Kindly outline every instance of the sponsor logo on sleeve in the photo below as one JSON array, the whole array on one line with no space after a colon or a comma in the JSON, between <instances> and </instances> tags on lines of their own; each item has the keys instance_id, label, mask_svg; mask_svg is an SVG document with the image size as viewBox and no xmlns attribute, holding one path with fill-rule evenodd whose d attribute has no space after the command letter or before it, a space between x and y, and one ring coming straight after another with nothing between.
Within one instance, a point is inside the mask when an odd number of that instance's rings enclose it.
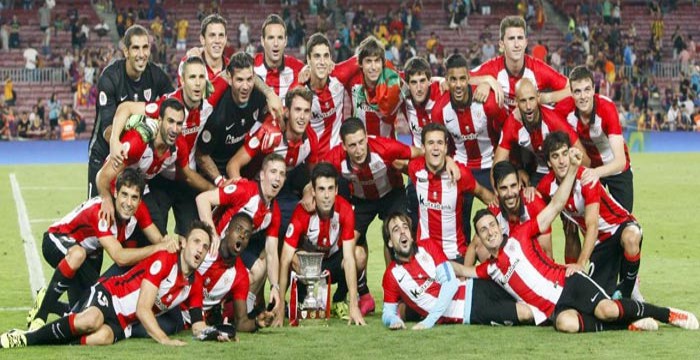
<instances>
[{"instance_id":1,"label":"sponsor logo on sleeve","mask_svg":"<svg viewBox=\"0 0 700 360\"><path fill-rule=\"evenodd\" d=\"M105 106L107 103L107 96L105 92L104 91L100 91L99 96L99 103L101 106Z\"/></svg>"}]
</instances>

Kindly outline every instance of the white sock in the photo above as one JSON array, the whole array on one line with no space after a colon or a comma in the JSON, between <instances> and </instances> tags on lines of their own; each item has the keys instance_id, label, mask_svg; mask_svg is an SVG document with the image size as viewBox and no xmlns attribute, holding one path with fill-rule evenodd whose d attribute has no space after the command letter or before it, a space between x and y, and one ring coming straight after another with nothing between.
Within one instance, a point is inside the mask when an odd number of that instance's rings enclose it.
<instances>
[{"instance_id":1,"label":"white sock","mask_svg":"<svg viewBox=\"0 0 700 360\"><path fill-rule=\"evenodd\" d=\"M256 294L249 292L247 298L246 302L247 308L247 313L250 313L254 308L257 298Z\"/></svg>"}]
</instances>

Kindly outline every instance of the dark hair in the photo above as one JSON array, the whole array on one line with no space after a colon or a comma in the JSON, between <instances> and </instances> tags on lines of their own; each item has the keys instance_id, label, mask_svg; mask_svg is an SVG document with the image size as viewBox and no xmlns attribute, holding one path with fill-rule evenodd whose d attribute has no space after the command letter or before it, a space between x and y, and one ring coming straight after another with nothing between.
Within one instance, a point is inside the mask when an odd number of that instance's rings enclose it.
<instances>
[{"instance_id":1,"label":"dark hair","mask_svg":"<svg viewBox=\"0 0 700 360\"><path fill-rule=\"evenodd\" d=\"M390 233L389 224L391 220L398 218L402 220L408 224L409 228L413 229L412 228L412 221L410 217L405 212L399 211L394 211L389 214L384 220L382 226L382 234L385 246L389 247L388 245L390 238ZM414 236L415 241L415 236L412 231L412 236Z\"/></svg>"},{"instance_id":2,"label":"dark hair","mask_svg":"<svg viewBox=\"0 0 700 360\"><path fill-rule=\"evenodd\" d=\"M198 56L188 56L185 60L182 67L183 71L183 77L184 79L184 74L189 65L196 64L203 65L206 69L206 64L202 57Z\"/></svg>"},{"instance_id":3,"label":"dark hair","mask_svg":"<svg viewBox=\"0 0 700 360\"><path fill-rule=\"evenodd\" d=\"M265 35L266 26L276 24L280 25L284 28L285 34L285 38L286 36L286 25L284 20L278 15L273 13L273 14L268 15L264 22L262 26L261 32L264 39Z\"/></svg>"},{"instance_id":4,"label":"dark hair","mask_svg":"<svg viewBox=\"0 0 700 360\"><path fill-rule=\"evenodd\" d=\"M586 79L590 80L592 84L595 84L593 73L585 66L576 66L569 74L569 78L570 86L574 81L578 81Z\"/></svg>"},{"instance_id":5,"label":"dark hair","mask_svg":"<svg viewBox=\"0 0 700 360\"><path fill-rule=\"evenodd\" d=\"M445 68L447 72L451 69L456 68L464 68L469 69L469 65L467 59L462 54L458 53L457 54L453 54L448 57L445 62Z\"/></svg>"},{"instance_id":6,"label":"dark hair","mask_svg":"<svg viewBox=\"0 0 700 360\"><path fill-rule=\"evenodd\" d=\"M426 134L430 132L436 132L438 131L443 133L445 141L449 140L448 139L448 132L446 128L443 124L431 122L427 124L427 125L423 127L421 134L421 143L425 145L425 142Z\"/></svg>"},{"instance_id":7,"label":"dark hair","mask_svg":"<svg viewBox=\"0 0 700 360\"><path fill-rule=\"evenodd\" d=\"M327 162L319 162L313 169L311 173L311 177L312 187L315 188L317 179L322 177L325 178L331 178L335 180L336 186L338 182L338 172L334 166Z\"/></svg>"},{"instance_id":8,"label":"dark hair","mask_svg":"<svg viewBox=\"0 0 700 360\"><path fill-rule=\"evenodd\" d=\"M542 146L544 155L546 160L549 160L550 154L565 146L570 149L571 143L569 137L565 132L559 131L555 131L548 134L544 141Z\"/></svg>"},{"instance_id":9,"label":"dark hair","mask_svg":"<svg viewBox=\"0 0 700 360\"><path fill-rule=\"evenodd\" d=\"M226 32L227 22L225 18L218 14L210 14L203 19L201 23L201 33L200 31L201 36L205 36L206 34L207 27L211 24L222 24L224 27L225 34Z\"/></svg>"},{"instance_id":10,"label":"dark hair","mask_svg":"<svg viewBox=\"0 0 700 360\"><path fill-rule=\"evenodd\" d=\"M142 196L145 188L145 180L142 174L138 169L126 167L117 177L116 182L116 190L118 191L124 186L128 187L132 187L136 186L138 188L140 196Z\"/></svg>"},{"instance_id":11,"label":"dark hair","mask_svg":"<svg viewBox=\"0 0 700 360\"><path fill-rule=\"evenodd\" d=\"M408 60L405 64L404 69L405 78L406 82L409 82L412 76L416 75L425 74L428 79L431 79L432 71L430 65L427 60L421 57L415 56Z\"/></svg>"},{"instance_id":12,"label":"dark hair","mask_svg":"<svg viewBox=\"0 0 700 360\"><path fill-rule=\"evenodd\" d=\"M243 51L239 51L231 56L229 63L226 68L226 71L230 74L234 74L235 69L239 69L239 70L243 69L252 68L254 65L254 61L251 55Z\"/></svg>"},{"instance_id":13,"label":"dark hair","mask_svg":"<svg viewBox=\"0 0 700 360\"><path fill-rule=\"evenodd\" d=\"M123 41L124 45L127 49L131 46L132 42L132 38L135 36L148 36L149 34L147 29L140 25L136 24L129 27L125 32L123 37Z\"/></svg>"},{"instance_id":14,"label":"dark hair","mask_svg":"<svg viewBox=\"0 0 700 360\"><path fill-rule=\"evenodd\" d=\"M507 16L503 18L500 24L500 39L503 40L505 35L506 28L522 28L525 33L526 38L527 36L527 25L523 17L514 15L510 15L512 16Z\"/></svg>"},{"instance_id":15,"label":"dark hair","mask_svg":"<svg viewBox=\"0 0 700 360\"><path fill-rule=\"evenodd\" d=\"M261 168L261 170L266 168L269 163L274 162L281 162L286 164L285 159L284 157L277 153L271 153L264 157Z\"/></svg>"},{"instance_id":16,"label":"dark hair","mask_svg":"<svg viewBox=\"0 0 700 360\"><path fill-rule=\"evenodd\" d=\"M496 217L486 208L485 208L478 210L475 214L473 218L473 229L474 229L476 233L478 233L476 223L482 218L486 216L492 216Z\"/></svg>"},{"instance_id":17,"label":"dark hair","mask_svg":"<svg viewBox=\"0 0 700 360\"><path fill-rule=\"evenodd\" d=\"M313 99L313 93L308 87L302 86L296 86L287 92L284 100L284 104L286 108L290 108L293 100L297 96L302 98L310 104L312 103Z\"/></svg>"},{"instance_id":18,"label":"dark hair","mask_svg":"<svg viewBox=\"0 0 700 360\"><path fill-rule=\"evenodd\" d=\"M321 33L314 33L314 34L310 36L309 40L307 41L306 48L307 58L309 57L311 52L313 48L320 45L324 45L328 47L328 48L330 52L331 47L329 41L325 35Z\"/></svg>"},{"instance_id":19,"label":"dark hair","mask_svg":"<svg viewBox=\"0 0 700 360\"><path fill-rule=\"evenodd\" d=\"M385 59L385 51L384 47L380 41L374 36L370 35L361 42L357 48L356 52L358 59L358 63L361 64L364 59L371 56L376 56L380 58L383 62Z\"/></svg>"},{"instance_id":20,"label":"dark hair","mask_svg":"<svg viewBox=\"0 0 700 360\"><path fill-rule=\"evenodd\" d=\"M214 231L211 226L200 220L197 219L193 220L188 231L185 236L186 240L194 230L197 229L203 230L209 236L210 244L214 234Z\"/></svg>"},{"instance_id":21,"label":"dark hair","mask_svg":"<svg viewBox=\"0 0 700 360\"><path fill-rule=\"evenodd\" d=\"M492 169L495 187L498 187L498 184L506 177L511 174L515 174L517 179L517 169L513 165L513 164L508 161L500 161L494 165Z\"/></svg>"},{"instance_id":22,"label":"dark hair","mask_svg":"<svg viewBox=\"0 0 700 360\"><path fill-rule=\"evenodd\" d=\"M361 130L366 133L365 125L359 118L355 117L350 117L344 121L341 125L340 129L340 133L341 141L344 141L346 136L350 134L353 134L359 130Z\"/></svg>"},{"instance_id":23,"label":"dark hair","mask_svg":"<svg viewBox=\"0 0 700 360\"><path fill-rule=\"evenodd\" d=\"M171 108L178 112L184 112L185 107L183 103L178 99L174 97L169 97L162 102L160 106L159 112L159 116L162 120L163 119L166 109Z\"/></svg>"}]
</instances>

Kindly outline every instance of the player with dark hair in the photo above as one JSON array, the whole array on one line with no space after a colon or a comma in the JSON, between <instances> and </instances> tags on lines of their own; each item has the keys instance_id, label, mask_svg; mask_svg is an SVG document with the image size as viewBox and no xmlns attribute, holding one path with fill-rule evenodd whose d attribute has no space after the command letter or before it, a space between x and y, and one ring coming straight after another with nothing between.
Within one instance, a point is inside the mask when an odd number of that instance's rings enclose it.
<instances>
[{"instance_id":1,"label":"player with dark hair","mask_svg":"<svg viewBox=\"0 0 700 360\"><path fill-rule=\"evenodd\" d=\"M208 79L212 81L227 67L229 60L225 55L225 50L228 42L226 29L227 23L226 19L219 14L210 14L201 21L200 34L200 38L201 50L197 49L196 53L202 57L206 66ZM184 68L184 64L188 57L194 54L189 51L181 60L178 69L178 85L182 87L183 79L182 79Z\"/></svg>"},{"instance_id":2,"label":"player with dark hair","mask_svg":"<svg viewBox=\"0 0 700 360\"><path fill-rule=\"evenodd\" d=\"M145 328L149 335L160 344L174 346L186 345L183 341L169 338L158 325L156 316L184 304L189 308L192 319L192 331L195 336L205 328L202 313L203 279L196 271L204 259L211 243L212 229L205 224L195 221L185 236L180 239L181 251L172 253L160 251L146 258L124 275L105 279L92 286L81 302L83 306L79 312L69 314L34 331L28 332L13 330L0 335L0 347L7 348L41 345L51 345L77 343L84 345L108 345L128 337L133 323L138 320Z\"/></svg>"},{"instance_id":3,"label":"player with dark hair","mask_svg":"<svg viewBox=\"0 0 700 360\"><path fill-rule=\"evenodd\" d=\"M295 209L286 232L280 263L280 287L285 293L290 268L299 273L301 272L296 252L301 250L325 253L321 269L330 271L331 281L338 284L338 289L333 298L334 303L345 301L345 295L349 292L349 323L365 325L358 303L359 298L357 284L358 274L362 273L366 266L366 256L364 251L358 251L355 245L355 218L352 207L348 201L338 195L338 173L330 163L322 162L314 167L311 174L312 193L314 197L315 207L314 211L308 211L300 204ZM299 299L304 299L306 292L306 287L298 283ZM284 314L278 313L276 319L281 322Z\"/></svg>"},{"instance_id":4,"label":"player with dark hair","mask_svg":"<svg viewBox=\"0 0 700 360\"><path fill-rule=\"evenodd\" d=\"M634 330L655 330L659 327L655 320L691 330L698 329L698 320L692 313L670 308L665 308L629 299L612 300L604 290L593 280L573 267L556 264L542 253L536 239L539 234L547 230L560 211L570 206L567 199L579 174L582 155L576 148L567 149L562 153L558 147L553 157L566 157L571 165L556 170L564 170L565 174L550 202L536 217L521 225L507 237L503 236L502 229L495 217L487 209L479 210L474 218L474 227L482 243L492 257L477 267L459 267L456 272L457 276L489 278L501 286L515 298L529 306L538 325L551 321L558 331L571 333L629 329ZM565 134L561 134L564 139L569 139Z\"/></svg>"},{"instance_id":5,"label":"player with dark hair","mask_svg":"<svg viewBox=\"0 0 700 360\"><path fill-rule=\"evenodd\" d=\"M476 279L460 280L456 277L454 268L462 265L450 263L435 241L414 241L409 217L402 213L390 213L384 221L382 231L384 241L392 251L392 261L385 271L383 278L384 301L382 315L383 324L393 330L404 329L405 325L399 314L399 300L424 319L413 326L414 330L428 329L439 323L484 324L517 325L531 322L533 318L530 309L523 304L516 303L512 297L491 281Z\"/></svg>"},{"instance_id":6,"label":"player with dark hair","mask_svg":"<svg viewBox=\"0 0 700 360\"><path fill-rule=\"evenodd\" d=\"M149 61L150 54L149 33L145 28L139 25L134 25L127 29L122 41L121 48L125 59L115 60L104 69L97 82L97 98L95 124L91 137L88 153L89 157L88 170L88 199L97 195L96 175L110 153L109 147L113 120L118 105L126 101L152 101L165 94L174 91L171 82L167 74L160 68Z\"/></svg>"},{"instance_id":7,"label":"player with dark hair","mask_svg":"<svg viewBox=\"0 0 700 360\"><path fill-rule=\"evenodd\" d=\"M287 42L286 24L282 18L276 14L269 14L263 23L261 31L261 43L264 51L256 55L254 61L254 71L280 98L284 98L285 94L298 83L298 76L304 65L301 61L285 53Z\"/></svg>"}]
</instances>

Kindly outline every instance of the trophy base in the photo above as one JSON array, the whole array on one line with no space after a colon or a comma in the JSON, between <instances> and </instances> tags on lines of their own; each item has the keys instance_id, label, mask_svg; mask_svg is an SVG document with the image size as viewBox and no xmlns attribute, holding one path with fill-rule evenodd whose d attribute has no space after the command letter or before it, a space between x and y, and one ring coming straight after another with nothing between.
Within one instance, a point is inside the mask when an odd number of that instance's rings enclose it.
<instances>
[{"instance_id":1,"label":"trophy base","mask_svg":"<svg viewBox=\"0 0 700 360\"><path fill-rule=\"evenodd\" d=\"M297 310L297 321L295 326L304 327L325 327L329 326L329 318L326 314L326 311L323 309L312 309L306 310Z\"/></svg>"},{"instance_id":2,"label":"trophy base","mask_svg":"<svg viewBox=\"0 0 700 360\"><path fill-rule=\"evenodd\" d=\"M331 317L330 305L331 305L330 289L331 285L331 278L329 273L325 273L321 275L315 287L316 291L316 300L318 305L312 308L304 307L304 299L300 299L298 295L298 286L300 281L307 282L307 278L300 279L293 271L292 273L291 290L289 308L289 324L294 327L298 326L307 327L325 327L329 325L328 321Z\"/></svg>"}]
</instances>

